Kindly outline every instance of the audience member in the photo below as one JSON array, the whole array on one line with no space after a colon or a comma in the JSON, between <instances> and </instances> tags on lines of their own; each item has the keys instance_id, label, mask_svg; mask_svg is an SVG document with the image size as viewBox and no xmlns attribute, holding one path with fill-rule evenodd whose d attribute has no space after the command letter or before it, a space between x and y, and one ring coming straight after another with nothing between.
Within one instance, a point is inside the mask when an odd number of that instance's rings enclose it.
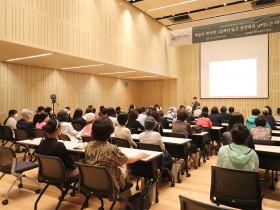
<instances>
[{"instance_id":1,"label":"audience member","mask_svg":"<svg viewBox=\"0 0 280 210\"><path fill-rule=\"evenodd\" d=\"M196 118L200 117L200 116L202 112L201 107L199 106L197 106L193 113L193 116Z\"/></svg>"},{"instance_id":2,"label":"audience member","mask_svg":"<svg viewBox=\"0 0 280 210\"><path fill-rule=\"evenodd\" d=\"M158 122L160 118L160 116L158 112L156 111L152 111L151 113L150 111L150 116L154 118L156 121L156 125L154 129L152 130L158 132L162 135L163 135L163 131L161 123Z\"/></svg>"},{"instance_id":3,"label":"audience member","mask_svg":"<svg viewBox=\"0 0 280 210\"><path fill-rule=\"evenodd\" d=\"M67 106L67 108L66 106L64 110L66 110L64 111L68 110L67 113L68 113L68 117L67 122L72 122L71 114L71 110L69 106Z\"/></svg>"},{"instance_id":4,"label":"audience member","mask_svg":"<svg viewBox=\"0 0 280 210\"><path fill-rule=\"evenodd\" d=\"M261 117L265 119L270 126L271 128L276 126L277 124L275 118L271 115L269 113L269 109L265 107L265 108L262 109L262 111L263 115Z\"/></svg>"},{"instance_id":5,"label":"audience member","mask_svg":"<svg viewBox=\"0 0 280 210\"><path fill-rule=\"evenodd\" d=\"M81 126L83 129L87 124L86 120L83 117L83 110L81 108L77 108L74 113L73 118L71 123L73 124L71 125L76 124L82 125ZM62 122L66 122L68 121L64 121Z\"/></svg>"},{"instance_id":6,"label":"audience member","mask_svg":"<svg viewBox=\"0 0 280 210\"><path fill-rule=\"evenodd\" d=\"M252 109L252 115L248 117L246 122L246 126L249 130L255 127L255 120L259 115L260 117L260 113L261 113L259 109L255 108L256 109ZM271 131L271 129L270 125L266 122L266 123L265 127L270 129Z\"/></svg>"},{"instance_id":7,"label":"audience member","mask_svg":"<svg viewBox=\"0 0 280 210\"><path fill-rule=\"evenodd\" d=\"M137 120L138 116L138 112L135 110L133 110L129 112L128 115L128 121L126 125L127 128L132 129L130 128L137 130L135 131L140 131L144 130L144 126L138 121Z\"/></svg>"},{"instance_id":8,"label":"audience member","mask_svg":"<svg viewBox=\"0 0 280 210\"><path fill-rule=\"evenodd\" d=\"M203 107L201 112L204 112L209 113L209 110L207 106L205 106Z\"/></svg>"},{"instance_id":9,"label":"audience member","mask_svg":"<svg viewBox=\"0 0 280 210\"><path fill-rule=\"evenodd\" d=\"M217 165L218 167L243 170L252 171L258 172L259 165L259 161L258 156L254 150L249 148L245 145L247 139L248 139L250 132L243 124L235 124L231 130L232 142L231 144L224 146L221 147L219 151L217 161Z\"/></svg>"},{"instance_id":10,"label":"audience member","mask_svg":"<svg viewBox=\"0 0 280 210\"><path fill-rule=\"evenodd\" d=\"M121 107L118 106L118 108L117 106L115 110L116 112L117 117L121 112Z\"/></svg>"},{"instance_id":11,"label":"audience member","mask_svg":"<svg viewBox=\"0 0 280 210\"><path fill-rule=\"evenodd\" d=\"M28 138L32 139L35 136L33 123L29 122L28 120L30 119L33 112L28 109L23 109L21 113L22 114L22 118L18 121L16 125L17 129L22 129L26 131L28 135Z\"/></svg>"},{"instance_id":12,"label":"audience member","mask_svg":"<svg viewBox=\"0 0 280 210\"><path fill-rule=\"evenodd\" d=\"M228 129L228 131L223 133L222 136L222 141L224 146L229 144L233 141L232 140L231 132L230 132L235 124L244 124L244 118L242 114L238 112L235 112L231 114L229 118ZM252 149L256 149L255 148L253 140L251 133L245 143L245 145Z\"/></svg>"},{"instance_id":13,"label":"audience member","mask_svg":"<svg viewBox=\"0 0 280 210\"><path fill-rule=\"evenodd\" d=\"M257 117L255 120L255 127L250 130L251 135L252 133L252 138L255 139L266 140L270 140L271 138L271 133L269 128L265 128L266 122L266 120L265 119L261 117Z\"/></svg>"},{"instance_id":14,"label":"audience member","mask_svg":"<svg viewBox=\"0 0 280 210\"><path fill-rule=\"evenodd\" d=\"M208 113L204 112L202 112L201 115L201 117L197 119L196 124L197 125L208 128L212 128L212 124L211 121L208 116Z\"/></svg>"},{"instance_id":15,"label":"audience member","mask_svg":"<svg viewBox=\"0 0 280 210\"><path fill-rule=\"evenodd\" d=\"M91 136L92 126L93 121L94 123L95 118L95 114L93 113L87 113L85 116L86 122L87 120L87 124L78 134L78 136L85 137L89 137Z\"/></svg>"},{"instance_id":16,"label":"audience member","mask_svg":"<svg viewBox=\"0 0 280 210\"><path fill-rule=\"evenodd\" d=\"M229 114L235 113L233 112L235 111L234 107L230 106L232 107L229 107L228 112L229 110Z\"/></svg>"},{"instance_id":17,"label":"audience member","mask_svg":"<svg viewBox=\"0 0 280 210\"><path fill-rule=\"evenodd\" d=\"M114 128L115 127L119 125L117 119L116 115L115 110L113 107L109 107L107 110L107 116L112 120Z\"/></svg>"},{"instance_id":18,"label":"audience member","mask_svg":"<svg viewBox=\"0 0 280 210\"><path fill-rule=\"evenodd\" d=\"M222 122L227 123L228 123L229 118L230 114L228 113L227 112L227 107L226 106L222 106L220 109L220 113L222 120Z\"/></svg>"},{"instance_id":19,"label":"audience member","mask_svg":"<svg viewBox=\"0 0 280 210\"><path fill-rule=\"evenodd\" d=\"M178 109L177 120L172 122L172 132L177 133L183 133L185 136L185 138L191 137L192 135L192 130L190 125L187 121L186 123L187 116L187 112L186 109L180 109L179 111ZM193 162L196 155L197 148L195 144L191 143L188 143L188 152L191 153L191 160L190 158L188 162L190 165L192 161Z\"/></svg>"},{"instance_id":20,"label":"audience member","mask_svg":"<svg viewBox=\"0 0 280 210\"><path fill-rule=\"evenodd\" d=\"M162 126L163 129L169 129L170 128L168 118L166 117L164 117L164 112L161 110L158 112L160 116L158 120L158 122L160 122Z\"/></svg>"},{"instance_id":21,"label":"audience member","mask_svg":"<svg viewBox=\"0 0 280 210\"><path fill-rule=\"evenodd\" d=\"M44 111L44 112L48 113L49 117L50 118L54 118L55 117L53 111L51 107L46 107Z\"/></svg>"},{"instance_id":22,"label":"audience member","mask_svg":"<svg viewBox=\"0 0 280 210\"><path fill-rule=\"evenodd\" d=\"M166 116L167 118L174 119L177 117L176 114L176 108L174 107L170 107L168 112Z\"/></svg>"},{"instance_id":23,"label":"audience member","mask_svg":"<svg viewBox=\"0 0 280 210\"><path fill-rule=\"evenodd\" d=\"M57 115L57 118L60 122L61 130L61 134L66 135L69 137L72 142L78 142L79 140L77 138L77 131L75 130L74 129L71 123L67 122L68 117L68 113L63 110L60 110Z\"/></svg>"},{"instance_id":24,"label":"audience member","mask_svg":"<svg viewBox=\"0 0 280 210\"><path fill-rule=\"evenodd\" d=\"M159 145L162 151L165 150L165 146L162 140L160 133L158 132L153 131L157 124L156 120L151 116L148 116L145 120L144 125L145 129L146 130L139 135L139 140L141 143L145 143Z\"/></svg>"},{"instance_id":25,"label":"audience member","mask_svg":"<svg viewBox=\"0 0 280 210\"><path fill-rule=\"evenodd\" d=\"M98 117L102 117L103 116L102 111L104 108L105 108L102 104L99 109L98 116Z\"/></svg>"},{"instance_id":26,"label":"audience member","mask_svg":"<svg viewBox=\"0 0 280 210\"><path fill-rule=\"evenodd\" d=\"M131 131L127 128L125 126L128 120L128 114L123 112L120 112L117 118L118 122L119 125L115 127L114 132L116 138L119 138L127 140L132 147L137 147L137 145L133 140L131 135Z\"/></svg>"},{"instance_id":27,"label":"audience member","mask_svg":"<svg viewBox=\"0 0 280 210\"><path fill-rule=\"evenodd\" d=\"M119 192L120 188L124 188L125 184L126 174L127 174L126 169L126 164L132 163L137 161L141 159L147 158L149 156L147 154L141 153L133 157L129 157L122 153L120 149L115 145L109 144L108 139L114 131L113 123L108 117L102 117L95 120L92 127L92 136L94 141L89 142L85 150L85 159L87 164L89 164L107 167L111 175L116 191Z\"/></svg>"},{"instance_id":28,"label":"audience member","mask_svg":"<svg viewBox=\"0 0 280 210\"><path fill-rule=\"evenodd\" d=\"M193 115L192 108L189 106L188 106L185 108L187 112L187 120L186 118L187 122L191 122L195 121L195 119Z\"/></svg>"},{"instance_id":29,"label":"audience member","mask_svg":"<svg viewBox=\"0 0 280 210\"><path fill-rule=\"evenodd\" d=\"M18 117L17 110L9 110L8 115L8 116L5 120L3 124L6 126L10 127L12 130L13 134L13 138L15 138L15 135L13 130L18 128L15 126L17 125L17 121Z\"/></svg>"},{"instance_id":30,"label":"audience member","mask_svg":"<svg viewBox=\"0 0 280 210\"><path fill-rule=\"evenodd\" d=\"M49 116L48 118L48 113L44 112L40 113L40 114L38 118L38 122L36 124L35 128L40 129L42 129L43 126L46 125L47 120L48 122Z\"/></svg>"},{"instance_id":31,"label":"audience member","mask_svg":"<svg viewBox=\"0 0 280 210\"><path fill-rule=\"evenodd\" d=\"M43 126L43 130L45 130L46 134L46 138L42 140L41 141L38 147L38 153L42 155L50 156L54 156L60 158L62 161L66 170L66 179L72 179L74 178L78 180L79 176L79 172L73 160L70 158L69 153L64 144L64 143L58 141L58 136L61 131L61 127L59 121L55 119L49 119L46 124L47 125Z\"/></svg>"},{"instance_id":32,"label":"audience member","mask_svg":"<svg viewBox=\"0 0 280 210\"><path fill-rule=\"evenodd\" d=\"M139 121L144 127L144 121L147 116L148 115L143 114L143 111L145 111L145 108L144 110L141 108L136 109L138 110L138 116L137 121Z\"/></svg>"},{"instance_id":33,"label":"audience member","mask_svg":"<svg viewBox=\"0 0 280 210\"><path fill-rule=\"evenodd\" d=\"M217 125L217 126L221 125L222 121L222 118L218 111L218 107L214 106L213 108L212 106L211 112L209 116L210 119L212 123L212 125Z\"/></svg>"},{"instance_id":34,"label":"audience member","mask_svg":"<svg viewBox=\"0 0 280 210\"><path fill-rule=\"evenodd\" d=\"M135 106L136 105L132 104L129 106L128 112L130 112L134 110L135 110Z\"/></svg>"},{"instance_id":35,"label":"audience member","mask_svg":"<svg viewBox=\"0 0 280 210\"><path fill-rule=\"evenodd\" d=\"M267 105L263 108L267 108L269 111L269 113L267 114L272 115L272 110L270 106Z\"/></svg>"},{"instance_id":36,"label":"audience member","mask_svg":"<svg viewBox=\"0 0 280 210\"><path fill-rule=\"evenodd\" d=\"M39 106L36 111L36 113L33 118L33 124L35 127L37 123L39 118L39 115L44 112L45 108L43 106Z\"/></svg>"}]
</instances>

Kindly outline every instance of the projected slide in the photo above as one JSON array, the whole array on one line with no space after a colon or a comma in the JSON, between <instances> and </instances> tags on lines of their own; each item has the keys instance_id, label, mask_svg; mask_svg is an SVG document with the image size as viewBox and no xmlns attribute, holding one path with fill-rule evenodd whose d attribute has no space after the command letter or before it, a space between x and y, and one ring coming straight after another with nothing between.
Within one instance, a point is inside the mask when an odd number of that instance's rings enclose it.
<instances>
[{"instance_id":1,"label":"projected slide","mask_svg":"<svg viewBox=\"0 0 280 210\"><path fill-rule=\"evenodd\" d=\"M200 54L200 97L203 98L268 98L268 36L266 33L265 35L261 35L239 38L201 43Z\"/></svg>"},{"instance_id":2,"label":"projected slide","mask_svg":"<svg viewBox=\"0 0 280 210\"><path fill-rule=\"evenodd\" d=\"M210 97L214 97L237 96L244 96L253 97L257 96L257 61L256 57L251 59L246 59L225 61L213 62L209 62L209 93ZM245 85L239 85L243 83Z\"/></svg>"}]
</instances>

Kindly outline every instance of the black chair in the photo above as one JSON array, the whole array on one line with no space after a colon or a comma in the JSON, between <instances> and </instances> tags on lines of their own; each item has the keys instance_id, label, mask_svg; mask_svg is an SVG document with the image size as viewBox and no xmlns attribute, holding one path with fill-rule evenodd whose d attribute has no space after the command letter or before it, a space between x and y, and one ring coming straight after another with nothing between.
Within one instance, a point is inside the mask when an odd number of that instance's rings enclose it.
<instances>
[{"instance_id":1,"label":"black chair","mask_svg":"<svg viewBox=\"0 0 280 210\"><path fill-rule=\"evenodd\" d=\"M226 210L226 208L221 208L223 207L216 206L212 204L203 203L199 201L197 201L193 199L180 195L179 194L180 206L180 210Z\"/></svg>"},{"instance_id":2,"label":"black chair","mask_svg":"<svg viewBox=\"0 0 280 210\"><path fill-rule=\"evenodd\" d=\"M171 160L167 162L163 162L163 158L158 162L158 166L161 170L161 176L163 173L167 173L171 180L171 187L174 187L175 185L174 177L171 171L170 171L172 167L173 163L173 160ZM154 151L157 151L162 152L162 151L159 145L149 144L138 142L137 141L137 145L138 149ZM138 185L138 179L137 181L137 187Z\"/></svg>"},{"instance_id":3,"label":"black chair","mask_svg":"<svg viewBox=\"0 0 280 210\"><path fill-rule=\"evenodd\" d=\"M72 125L75 130L79 132L80 131L83 129L81 125L79 124L72 124Z\"/></svg>"},{"instance_id":4,"label":"black chair","mask_svg":"<svg viewBox=\"0 0 280 210\"><path fill-rule=\"evenodd\" d=\"M253 140L254 144L265 145L276 146L280 146L280 141L269 140L265 140L255 139Z\"/></svg>"},{"instance_id":5,"label":"black chair","mask_svg":"<svg viewBox=\"0 0 280 210\"><path fill-rule=\"evenodd\" d=\"M169 137L178 138L186 138L185 135L186 134L173 132L167 132L169 133L165 133L165 136Z\"/></svg>"},{"instance_id":6,"label":"black chair","mask_svg":"<svg viewBox=\"0 0 280 210\"><path fill-rule=\"evenodd\" d=\"M92 137L90 137L82 136L82 141L85 142L90 142L94 140Z\"/></svg>"},{"instance_id":7,"label":"black chair","mask_svg":"<svg viewBox=\"0 0 280 210\"><path fill-rule=\"evenodd\" d=\"M29 139L29 137L27 131L23 129L14 129L15 136L14 143L16 144L17 141L25 140ZM30 150L32 147L25 145L19 145L16 147L16 151L19 151L20 146L23 146L25 148L25 152L23 157L23 161L27 160L26 159L26 156L27 154L30 155Z\"/></svg>"},{"instance_id":8,"label":"black chair","mask_svg":"<svg viewBox=\"0 0 280 210\"><path fill-rule=\"evenodd\" d=\"M59 197L59 201L56 207L56 210L58 209L65 196L71 187L73 191L69 194L72 196L75 196L75 191L76 185L79 179L79 177L77 176L73 178L66 178L66 171L63 163L60 158L57 157L40 155L36 154L37 159L38 157L39 164L38 177L38 181L42 183L46 183L46 185L40 194L36 201L34 206L34 210L37 210L37 206L40 199L46 190L49 186L50 185L52 185L58 188L61 192L61 196Z\"/></svg>"},{"instance_id":9,"label":"black chair","mask_svg":"<svg viewBox=\"0 0 280 210\"><path fill-rule=\"evenodd\" d=\"M122 147L131 148L131 147L129 143L126 139L116 138L117 137L112 137L112 142L118 146L118 147Z\"/></svg>"},{"instance_id":10,"label":"black chair","mask_svg":"<svg viewBox=\"0 0 280 210\"><path fill-rule=\"evenodd\" d=\"M243 209L262 209L262 196L261 191L259 173L255 172L241 170L229 169L212 166L211 168L212 170L211 184L210 199L212 202L218 205L224 205L236 208Z\"/></svg>"},{"instance_id":11,"label":"black chair","mask_svg":"<svg viewBox=\"0 0 280 210\"><path fill-rule=\"evenodd\" d=\"M9 142L13 143L9 146L12 147L14 144L14 133L12 129L8 126L1 126L2 140L2 146L4 146Z\"/></svg>"},{"instance_id":12,"label":"black chair","mask_svg":"<svg viewBox=\"0 0 280 210\"><path fill-rule=\"evenodd\" d=\"M69 137L68 136L64 134L60 134L59 137L60 140L67 141L71 141Z\"/></svg>"},{"instance_id":13,"label":"black chair","mask_svg":"<svg viewBox=\"0 0 280 210\"><path fill-rule=\"evenodd\" d=\"M104 210L104 205L103 198L106 198L113 202L110 208L110 210L112 210L116 202L125 202L132 210L133 208L125 199L121 199L117 193L116 192L112 179L111 175L107 168L102 166L96 166L87 164L75 163L78 165L80 178L79 185L79 189L81 193L85 195L86 198L83 204L81 209L87 208L88 206L88 201L91 196L95 196L96 197L101 201L101 206L97 209L101 210ZM132 183L126 183L126 184L125 188L120 190L120 194L128 190L133 186Z\"/></svg>"},{"instance_id":14,"label":"black chair","mask_svg":"<svg viewBox=\"0 0 280 210\"><path fill-rule=\"evenodd\" d=\"M45 136L45 131L42 129L34 129L35 136L33 137L38 138L44 138Z\"/></svg>"},{"instance_id":15,"label":"black chair","mask_svg":"<svg viewBox=\"0 0 280 210\"><path fill-rule=\"evenodd\" d=\"M10 191L14 185L17 180L20 182L18 186L19 188L23 188L22 179L23 177L27 178L33 181L37 184L38 187L35 192L40 194L40 185L38 181L31 177L27 175L23 174L24 172L35 168L38 167L38 164L32 162L18 161L17 160L16 155L12 148L0 146L0 172L4 173L0 176L0 181L6 174L10 174L16 177L16 178L10 186L5 195L5 199L2 202L3 206L8 204L8 199Z\"/></svg>"}]
</instances>

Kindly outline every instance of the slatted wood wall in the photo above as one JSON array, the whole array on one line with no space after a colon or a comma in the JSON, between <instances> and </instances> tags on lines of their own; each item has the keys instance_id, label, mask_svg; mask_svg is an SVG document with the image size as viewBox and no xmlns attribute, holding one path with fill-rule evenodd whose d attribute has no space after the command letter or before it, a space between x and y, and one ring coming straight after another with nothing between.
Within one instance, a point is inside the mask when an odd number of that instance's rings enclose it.
<instances>
[{"instance_id":1,"label":"slatted wood wall","mask_svg":"<svg viewBox=\"0 0 280 210\"><path fill-rule=\"evenodd\" d=\"M0 39L3 40L22 44L51 51L64 53L95 60L97 61L131 68L146 71L172 76L176 76L179 68L177 64L178 60L177 56L179 51L175 48L169 48L167 40L169 30L158 22L139 11L129 3L123 0L0 0Z\"/></svg>"},{"instance_id":2,"label":"slatted wood wall","mask_svg":"<svg viewBox=\"0 0 280 210\"><path fill-rule=\"evenodd\" d=\"M106 107L113 106L113 107L120 106L126 111L131 103L140 104L139 96L137 94L139 87L139 82L133 81L129 81L127 86L124 85L125 81L120 79L111 78L56 70L13 64L9 64L1 62L0 65L0 99L1 103L0 110L0 122L2 124L7 115L9 109L15 109L19 112L24 108L28 108L35 111L39 105L48 106L52 107L50 95L54 93L57 95L57 104L55 104L55 111L62 109L69 105L72 109L79 107L84 110L90 104L99 109L100 104Z\"/></svg>"},{"instance_id":3,"label":"slatted wood wall","mask_svg":"<svg viewBox=\"0 0 280 210\"><path fill-rule=\"evenodd\" d=\"M191 104L193 95L199 98L200 92L200 47L199 43L194 45L189 45L181 47L181 66L177 82L170 80L159 81L149 82L142 82L142 87L149 87L149 90L153 90L151 95L152 97L140 101L146 105L155 103L155 99L159 98L159 102L163 107L166 112L171 105L178 107L182 104L187 105ZM272 108L274 114L276 114L276 110L280 105L280 33L274 33L269 35L269 99L203 99L199 100L202 106L206 105L210 108L214 106L220 107L224 105L228 107L231 106L235 107L235 110L242 113L246 117L250 115L253 108L261 108L268 105ZM247 88L246 84L237 84L243 86L244 89ZM146 93L143 89L142 94L145 95ZM174 90L171 94L170 90Z\"/></svg>"}]
</instances>

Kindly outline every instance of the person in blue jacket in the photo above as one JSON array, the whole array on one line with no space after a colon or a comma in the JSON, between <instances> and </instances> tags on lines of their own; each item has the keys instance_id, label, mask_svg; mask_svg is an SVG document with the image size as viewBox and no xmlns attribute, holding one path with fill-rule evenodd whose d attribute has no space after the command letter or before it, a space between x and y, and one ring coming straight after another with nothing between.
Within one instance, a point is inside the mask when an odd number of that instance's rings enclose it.
<instances>
[{"instance_id":1,"label":"person in blue jacket","mask_svg":"<svg viewBox=\"0 0 280 210\"><path fill-rule=\"evenodd\" d=\"M255 108L256 109L252 109L252 115L248 117L246 122L246 126L249 130L255 127L255 120L259 115L260 117L261 111L259 109ZM269 124L266 121L265 127L270 129L271 130L272 130Z\"/></svg>"}]
</instances>

